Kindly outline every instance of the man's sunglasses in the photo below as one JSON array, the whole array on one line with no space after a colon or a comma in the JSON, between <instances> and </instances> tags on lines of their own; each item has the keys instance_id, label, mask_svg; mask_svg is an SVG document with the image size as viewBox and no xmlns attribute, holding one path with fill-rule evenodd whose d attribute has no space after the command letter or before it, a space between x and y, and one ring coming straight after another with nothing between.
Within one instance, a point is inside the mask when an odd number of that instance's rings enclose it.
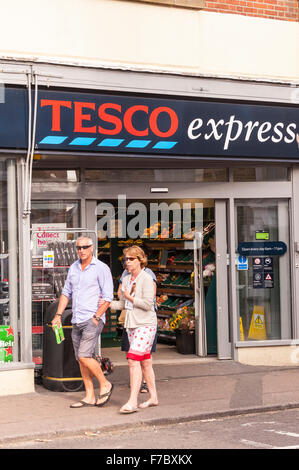
<instances>
[{"instance_id":1,"label":"man's sunglasses","mask_svg":"<svg viewBox=\"0 0 299 470\"><path fill-rule=\"evenodd\" d=\"M134 257L125 257L124 259L125 263L127 261L133 261L138 258Z\"/></svg>"},{"instance_id":2,"label":"man's sunglasses","mask_svg":"<svg viewBox=\"0 0 299 470\"><path fill-rule=\"evenodd\" d=\"M85 250L91 247L93 245L86 245L82 246L76 246L76 250L79 251L82 249Z\"/></svg>"}]
</instances>

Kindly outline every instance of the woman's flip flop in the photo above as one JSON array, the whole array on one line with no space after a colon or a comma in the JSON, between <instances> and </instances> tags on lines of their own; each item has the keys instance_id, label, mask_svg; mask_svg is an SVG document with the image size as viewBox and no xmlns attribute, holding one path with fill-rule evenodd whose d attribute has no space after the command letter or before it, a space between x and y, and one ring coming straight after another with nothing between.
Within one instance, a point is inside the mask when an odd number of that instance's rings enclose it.
<instances>
[{"instance_id":1,"label":"woman's flip flop","mask_svg":"<svg viewBox=\"0 0 299 470\"><path fill-rule=\"evenodd\" d=\"M133 406L129 404L124 404L126 405L123 405L121 409L118 411L122 414L128 414L133 413L138 411L137 407L133 407Z\"/></svg>"},{"instance_id":2,"label":"woman's flip flop","mask_svg":"<svg viewBox=\"0 0 299 470\"><path fill-rule=\"evenodd\" d=\"M154 403L149 400L147 401L146 401L140 404L139 407L139 408L144 409L150 407L158 406L158 403Z\"/></svg>"}]
</instances>

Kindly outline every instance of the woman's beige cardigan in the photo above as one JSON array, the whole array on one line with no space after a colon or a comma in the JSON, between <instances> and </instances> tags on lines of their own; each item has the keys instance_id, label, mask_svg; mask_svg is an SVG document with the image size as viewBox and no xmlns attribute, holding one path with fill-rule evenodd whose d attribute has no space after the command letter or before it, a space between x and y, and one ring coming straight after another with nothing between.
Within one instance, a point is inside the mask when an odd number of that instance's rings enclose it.
<instances>
[{"instance_id":1,"label":"woman's beige cardigan","mask_svg":"<svg viewBox=\"0 0 299 470\"><path fill-rule=\"evenodd\" d=\"M142 326L156 326L157 322L157 317L154 308L154 302L155 288L153 279L149 274L142 270L136 279L134 296L133 309L127 309L124 327L127 328L136 328ZM122 291L121 292L120 301L112 301L110 305L110 309L121 310L125 309L125 298ZM122 289L126 289L131 279L131 273L130 275L125 276L122 282Z\"/></svg>"}]
</instances>

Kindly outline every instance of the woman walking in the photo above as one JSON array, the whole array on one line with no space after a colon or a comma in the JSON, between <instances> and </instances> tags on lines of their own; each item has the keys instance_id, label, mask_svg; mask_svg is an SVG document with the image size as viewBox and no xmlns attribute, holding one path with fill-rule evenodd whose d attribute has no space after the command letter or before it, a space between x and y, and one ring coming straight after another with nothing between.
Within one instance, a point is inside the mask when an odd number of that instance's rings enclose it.
<instances>
[{"instance_id":1,"label":"woman walking","mask_svg":"<svg viewBox=\"0 0 299 470\"><path fill-rule=\"evenodd\" d=\"M138 397L143 375L147 384L149 392L149 399L139 405L139 408L146 408L158 405L158 401L155 380L155 376L152 365L151 350L157 329L157 319L154 307L155 288L152 277L143 270L147 264L147 258L143 250L138 246L134 245L124 250L126 268L129 274L123 279L121 291L120 300L111 302L110 308L118 310L126 309L126 316L124 326L127 330L130 346L127 356L130 374L130 385L131 391L130 396L126 404L120 409L120 413L132 413L138 410Z\"/></svg>"}]
</instances>

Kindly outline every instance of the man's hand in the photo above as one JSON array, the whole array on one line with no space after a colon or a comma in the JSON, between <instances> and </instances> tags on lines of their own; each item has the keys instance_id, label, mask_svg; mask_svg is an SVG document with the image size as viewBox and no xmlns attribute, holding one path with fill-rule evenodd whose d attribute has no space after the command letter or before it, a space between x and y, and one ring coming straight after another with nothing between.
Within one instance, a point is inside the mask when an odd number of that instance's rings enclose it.
<instances>
[{"instance_id":1,"label":"man's hand","mask_svg":"<svg viewBox=\"0 0 299 470\"><path fill-rule=\"evenodd\" d=\"M54 329L54 326L57 325L59 329L61 325L61 315L57 315L57 313L51 323L52 325L52 329Z\"/></svg>"},{"instance_id":2,"label":"man's hand","mask_svg":"<svg viewBox=\"0 0 299 470\"><path fill-rule=\"evenodd\" d=\"M95 315L99 317L100 317L105 313L108 308L110 304L111 303L104 300L105 299L100 298L98 304L98 309Z\"/></svg>"},{"instance_id":3,"label":"man's hand","mask_svg":"<svg viewBox=\"0 0 299 470\"><path fill-rule=\"evenodd\" d=\"M67 306L69 301L68 297L62 294L60 298L57 310L57 312L51 323L53 329L56 324L59 328L61 325L61 318L62 314Z\"/></svg>"}]
</instances>

